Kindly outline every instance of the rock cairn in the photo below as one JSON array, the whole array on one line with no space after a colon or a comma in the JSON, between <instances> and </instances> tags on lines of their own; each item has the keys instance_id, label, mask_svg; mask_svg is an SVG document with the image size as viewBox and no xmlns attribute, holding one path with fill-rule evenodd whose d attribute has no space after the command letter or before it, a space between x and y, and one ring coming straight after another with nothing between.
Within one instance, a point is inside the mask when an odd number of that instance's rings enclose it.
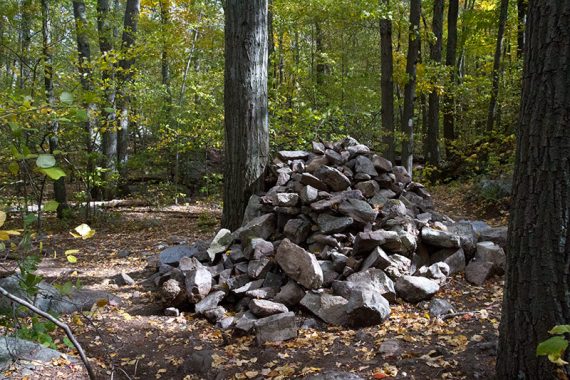
<instances>
[{"instance_id":1,"label":"rock cairn","mask_svg":"<svg viewBox=\"0 0 570 380\"><path fill-rule=\"evenodd\" d=\"M504 247L506 230L491 228L482 222L457 222L433 210L432 198L423 185L413 182L404 167L396 166L351 137L336 143L313 142L311 151L280 151L272 163L276 183L267 193L251 196L242 225L237 231L220 230L212 240L169 247L158 256L158 271L153 277L167 306L178 307L193 305L195 312L223 328L233 328L247 332L255 329L259 343L292 338L297 334L294 310L304 309L329 324L357 327L381 324L390 315L390 303L399 300L415 303L433 298L450 275L463 271L468 281L480 285L491 276L503 272L505 263ZM223 305L232 307L237 313L231 316Z\"/></svg>"}]
</instances>

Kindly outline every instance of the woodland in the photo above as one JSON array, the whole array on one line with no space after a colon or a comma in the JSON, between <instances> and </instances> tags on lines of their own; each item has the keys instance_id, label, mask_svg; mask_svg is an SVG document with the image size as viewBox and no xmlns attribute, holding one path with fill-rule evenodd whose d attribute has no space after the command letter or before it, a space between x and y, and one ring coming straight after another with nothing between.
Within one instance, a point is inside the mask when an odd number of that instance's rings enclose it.
<instances>
[{"instance_id":1,"label":"woodland","mask_svg":"<svg viewBox=\"0 0 570 380\"><path fill-rule=\"evenodd\" d=\"M568 336L570 329L570 0L0 0L0 342L0 378L37 379L355 379L569 379Z\"/></svg>"}]
</instances>

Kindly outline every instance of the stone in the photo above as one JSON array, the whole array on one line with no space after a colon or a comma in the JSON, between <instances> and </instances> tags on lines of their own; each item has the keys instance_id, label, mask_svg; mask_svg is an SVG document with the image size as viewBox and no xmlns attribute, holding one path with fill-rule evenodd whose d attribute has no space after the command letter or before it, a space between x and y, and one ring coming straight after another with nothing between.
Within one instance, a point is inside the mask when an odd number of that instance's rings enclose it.
<instances>
[{"instance_id":1,"label":"stone","mask_svg":"<svg viewBox=\"0 0 570 380\"><path fill-rule=\"evenodd\" d=\"M177 308L173 307L169 307L165 309L164 314L166 316L176 317L180 316L180 312Z\"/></svg>"},{"instance_id":2,"label":"stone","mask_svg":"<svg viewBox=\"0 0 570 380\"><path fill-rule=\"evenodd\" d=\"M280 159L286 162L290 160L296 160L300 159L305 160L309 157L310 153L309 152L297 150L298 151L279 151L278 154L279 159Z\"/></svg>"},{"instance_id":3,"label":"stone","mask_svg":"<svg viewBox=\"0 0 570 380\"><path fill-rule=\"evenodd\" d=\"M279 292L273 299L277 302L282 303L290 307L297 305L305 295L305 291L293 280L289 280L287 284L282 287Z\"/></svg>"},{"instance_id":4,"label":"stone","mask_svg":"<svg viewBox=\"0 0 570 380\"><path fill-rule=\"evenodd\" d=\"M394 283L386 274L383 270L374 268L372 269L368 269L364 271L355 273L347 277L347 281L356 284L364 284L374 289L379 294L389 300L395 301L396 293Z\"/></svg>"},{"instance_id":5,"label":"stone","mask_svg":"<svg viewBox=\"0 0 570 380\"><path fill-rule=\"evenodd\" d=\"M476 243L476 249L475 260L480 261L487 261L493 263L495 272L500 275L504 274L506 263L506 256L504 250L498 245L490 241Z\"/></svg>"},{"instance_id":6,"label":"stone","mask_svg":"<svg viewBox=\"0 0 570 380\"><path fill-rule=\"evenodd\" d=\"M278 288L270 287L260 287L262 288L247 291L245 294L246 297L249 297L253 299L271 299L275 297L276 296L278 292Z\"/></svg>"},{"instance_id":7,"label":"stone","mask_svg":"<svg viewBox=\"0 0 570 380\"><path fill-rule=\"evenodd\" d=\"M274 342L283 341L296 338L298 333L298 329L294 312L286 312L259 319L255 322L256 341L259 346L267 342Z\"/></svg>"},{"instance_id":8,"label":"stone","mask_svg":"<svg viewBox=\"0 0 570 380\"><path fill-rule=\"evenodd\" d=\"M300 244L306 241L312 230L312 225L309 221L299 218L294 219L290 219L285 225L283 232L286 237L296 244Z\"/></svg>"},{"instance_id":9,"label":"stone","mask_svg":"<svg viewBox=\"0 0 570 380\"><path fill-rule=\"evenodd\" d=\"M341 232L351 226L354 222L353 218L345 216L339 217L334 216L329 214L319 214L317 221L320 232L326 234L330 233Z\"/></svg>"},{"instance_id":10,"label":"stone","mask_svg":"<svg viewBox=\"0 0 570 380\"><path fill-rule=\"evenodd\" d=\"M249 198L244 214L242 225L243 226L252 220L263 215L261 199L258 195L254 194Z\"/></svg>"},{"instance_id":11,"label":"stone","mask_svg":"<svg viewBox=\"0 0 570 380\"><path fill-rule=\"evenodd\" d=\"M229 257L232 263L236 264L242 262L247 261L247 258L244 251L240 245L234 245L230 247L229 253Z\"/></svg>"},{"instance_id":12,"label":"stone","mask_svg":"<svg viewBox=\"0 0 570 380\"><path fill-rule=\"evenodd\" d=\"M472 284L480 286L495 273L494 269L496 264L487 261L483 261L471 260L465 269L465 279Z\"/></svg>"},{"instance_id":13,"label":"stone","mask_svg":"<svg viewBox=\"0 0 570 380\"><path fill-rule=\"evenodd\" d=\"M245 311L247 312L240 313L235 316L235 329L240 330L246 333L250 332L254 328L257 317L250 311Z\"/></svg>"},{"instance_id":14,"label":"stone","mask_svg":"<svg viewBox=\"0 0 570 380\"><path fill-rule=\"evenodd\" d=\"M257 260L250 260L248 264L247 274L253 279L257 279L261 277L264 277L266 273L270 270L273 265L273 263L269 257L263 257Z\"/></svg>"},{"instance_id":15,"label":"stone","mask_svg":"<svg viewBox=\"0 0 570 380\"><path fill-rule=\"evenodd\" d=\"M323 273L323 283L322 287L329 287L331 283L339 277L339 273L334 269L334 264L332 261L326 260L320 260L322 261L318 261L320 266Z\"/></svg>"},{"instance_id":16,"label":"stone","mask_svg":"<svg viewBox=\"0 0 570 380\"><path fill-rule=\"evenodd\" d=\"M390 339L383 341L378 349L378 353L383 357L392 357L396 356L400 353L402 349L401 345L398 340L393 339Z\"/></svg>"},{"instance_id":17,"label":"stone","mask_svg":"<svg viewBox=\"0 0 570 380\"><path fill-rule=\"evenodd\" d=\"M279 245L275 258L278 264L288 276L296 281L300 284L309 289L316 289L322 286L323 280L323 273L314 255L306 251L301 247L290 241L286 237Z\"/></svg>"},{"instance_id":18,"label":"stone","mask_svg":"<svg viewBox=\"0 0 570 380\"><path fill-rule=\"evenodd\" d=\"M353 327L365 327L377 325L381 323L389 317L390 313L390 307L388 301L381 295L377 293L373 287L363 286L352 291L346 307L346 311L348 315L348 324Z\"/></svg>"},{"instance_id":19,"label":"stone","mask_svg":"<svg viewBox=\"0 0 570 380\"><path fill-rule=\"evenodd\" d=\"M228 329L233 326L235 322L235 318L232 316L227 316L222 318L216 322L216 327L217 327L221 329Z\"/></svg>"},{"instance_id":20,"label":"stone","mask_svg":"<svg viewBox=\"0 0 570 380\"><path fill-rule=\"evenodd\" d=\"M442 262L446 263L449 267L449 275L465 271L466 261L464 252L462 248L456 249L443 249L438 251L431 255L430 262L433 264L438 262Z\"/></svg>"},{"instance_id":21,"label":"stone","mask_svg":"<svg viewBox=\"0 0 570 380\"><path fill-rule=\"evenodd\" d=\"M313 153L322 154L324 154L325 150L325 145L322 143L313 141L312 143L312 147Z\"/></svg>"},{"instance_id":22,"label":"stone","mask_svg":"<svg viewBox=\"0 0 570 380\"><path fill-rule=\"evenodd\" d=\"M304 377L304 380L364 380L364 378L355 374L350 372L334 371L330 371L317 374Z\"/></svg>"},{"instance_id":23,"label":"stone","mask_svg":"<svg viewBox=\"0 0 570 380\"><path fill-rule=\"evenodd\" d=\"M187 300L186 293L184 287L182 283L175 279L170 279L162 284L159 292L162 298L162 302L166 305L171 305L178 306L183 304Z\"/></svg>"},{"instance_id":24,"label":"stone","mask_svg":"<svg viewBox=\"0 0 570 380\"><path fill-rule=\"evenodd\" d=\"M271 237L274 233L276 228L276 218L273 213L269 213L260 216L249 221L246 225L241 227L233 233L234 237L237 236L242 242L248 239L257 238L265 239L266 240Z\"/></svg>"},{"instance_id":25,"label":"stone","mask_svg":"<svg viewBox=\"0 0 570 380\"><path fill-rule=\"evenodd\" d=\"M475 251L478 238L474 228L469 222L459 222L447 226L450 233L457 235L460 239L460 244L466 254L470 257Z\"/></svg>"},{"instance_id":26,"label":"stone","mask_svg":"<svg viewBox=\"0 0 570 380\"><path fill-rule=\"evenodd\" d=\"M429 299L439 290L439 286L435 281L422 277L418 277L406 275L399 278L396 283L395 287L397 295L406 301L411 303L415 303Z\"/></svg>"},{"instance_id":27,"label":"stone","mask_svg":"<svg viewBox=\"0 0 570 380\"><path fill-rule=\"evenodd\" d=\"M380 189L380 188L377 182L373 180L368 180L366 181L360 182L355 185L355 188L361 191L364 196L364 197L369 198L374 196Z\"/></svg>"},{"instance_id":28,"label":"stone","mask_svg":"<svg viewBox=\"0 0 570 380\"><path fill-rule=\"evenodd\" d=\"M335 325L346 325L348 321L347 308L348 301L344 298L326 293L318 293L308 292L300 302L300 304L316 316L328 323Z\"/></svg>"},{"instance_id":29,"label":"stone","mask_svg":"<svg viewBox=\"0 0 570 380\"><path fill-rule=\"evenodd\" d=\"M326 191L327 187L320 179L313 175L309 173L303 173L301 178L300 183L304 185L310 186L317 189L322 191ZM308 172L309 171L309 167L307 167Z\"/></svg>"},{"instance_id":30,"label":"stone","mask_svg":"<svg viewBox=\"0 0 570 380\"><path fill-rule=\"evenodd\" d=\"M318 189L312 186L308 185L307 185L302 188L302 189L299 195L301 200L304 204L309 204L317 200L318 196Z\"/></svg>"},{"instance_id":31,"label":"stone","mask_svg":"<svg viewBox=\"0 0 570 380\"><path fill-rule=\"evenodd\" d=\"M134 285L135 283L135 281L127 274L124 272L122 272L115 277L115 282L120 286Z\"/></svg>"},{"instance_id":32,"label":"stone","mask_svg":"<svg viewBox=\"0 0 570 380\"><path fill-rule=\"evenodd\" d=\"M378 176L378 172L376 170L372 161L368 158L365 156L361 155L356 157L355 162L355 171L358 173L362 173L370 175L371 177L375 177Z\"/></svg>"},{"instance_id":33,"label":"stone","mask_svg":"<svg viewBox=\"0 0 570 380\"><path fill-rule=\"evenodd\" d=\"M352 179L355 181L368 181L372 179L372 178L370 175L362 173L356 173L353 177Z\"/></svg>"},{"instance_id":34,"label":"stone","mask_svg":"<svg viewBox=\"0 0 570 380\"><path fill-rule=\"evenodd\" d=\"M345 255L337 252L331 252L330 256L330 260L331 258L333 265L333 269L337 272L341 274L347 263L348 259L349 258Z\"/></svg>"},{"instance_id":35,"label":"stone","mask_svg":"<svg viewBox=\"0 0 570 380\"><path fill-rule=\"evenodd\" d=\"M249 303L248 307L252 313L256 316L261 318L280 313L285 313L289 311L287 307L283 304L266 300L258 299L252 299Z\"/></svg>"},{"instance_id":36,"label":"stone","mask_svg":"<svg viewBox=\"0 0 570 380\"><path fill-rule=\"evenodd\" d=\"M226 283L228 287L229 290L234 290L240 288L250 282L250 277L246 274L242 274L244 275L238 275L227 279Z\"/></svg>"},{"instance_id":37,"label":"stone","mask_svg":"<svg viewBox=\"0 0 570 380\"><path fill-rule=\"evenodd\" d=\"M432 246L444 248L459 248L461 245L459 236L445 231L442 231L424 227L421 231L421 238L423 242Z\"/></svg>"},{"instance_id":38,"label":"stone","mask_svg":"<svg viewBox=\"0 0 570 380\"><path fill-rule=\"evenodd\" d=\"M449 266L443 262L435 263L428 267L427 266L421 267L418 271L419 276L425 277L433 280L441 284L446 279L449 274L450 270Z\"/></svg>"},{"instance_id":39,"label":"stone","mask_svg":"<svg viewBox=\"0 0 570 380\"><path fill-rule=\"evenodd\" d=\"M210 322L214 324L223 319L227 310L225 308L221 306L218 306L207 310L203 313L204 317Z\"/></svg>"},{"instance_id":40,"label":"stone","mask_svg":"<svg viewBox=\"0 0 570 380\"><path fill-rule=\"evenodd\" d=\"M285 278L285 276L281 273L274 273L270 272L266 274L265 279L263 285L263 287L275 288L279 289L283 283Z\"/></svg>"},{"instance_id":41,"label":"stone","mask_svg":"<svg viewBox=\"0 0 570 380\"><path fill-rule=\"evenodd\" d=\"M350 217L354 220L365 224L368 223L373 223L376 219L378 212L373 209L368 202L361 200L353 199L349 199L342 202L339 207L338 210L340 213Z\"/></svg>"},{"instance_id":42,"label":"stone","mask_svg":"<svg viewBox=\"0 0 570 380\"><path fill-rule=\"evenodd\" d=\"M202 267L187 273L185 282L186 292L189 302L195 304L199 302L208 295L211 289L212 283L212 275L206 268Z\"/></svg>"},{"instance_id":43,"label":"stone","mask_svg":"<svg viewBox=\"0 0 570 380\"><path fill-rule=\"evenodd\" d=\"M39 362L50 363L52 360L59 359L63 354L55 350L44 347L40 344L14 337L6 336L2 336L0 340L0 370L4 371L9 369L15 360L34 361ZM6 379L11 378L11 376L5 377L2 374L2 378ZM26 379L28 376L24 376Z\"/></svg>"},{"instance_id":44,"label":"stone","mask_svg":"<svg viewBox=\"0 0 570 380\"><path fill-rule=\"evenodd\" d=\"M435 318L441 317L446 314L453 313L454 309L452 305L448 301L441 299L435 298L430 301L429 307L429 311L430 317Z\"/></svg>"},{"instance_id":45,"label":"stone","mask_svg":"<svg viewBox=\"0 0 570 380\"><path fill-rule=\"evenodd\" d=\"M198 253L199 249L197 246L181 245L165 248L159 255L159 260L160 264L177 265L182 257L193 257Z\"/></svg>"},{"instance_id":46,"label":"stone","mask_svg":"<svg viewBox=\"0 0 570 380\"><path fill-rule=\"evenodd\" d=\"M344 164L345 161L341 155L335 151L331 149L326 149L325 151L325 155L327 158L329 163L336 165L340 165Z\"/></svg>"},{"instance_id":47,"label":"stone","mask_svg":"<svg viewBox=\"0 0 570 380\"><path fill-rule=\"evenodd\" d=\"M213 361L213 350L201 350L199 351L193 351L187 358L184 362L183 367L183 373L191 373L196 374L205 375L211 372L212 365Z\"/></svg>"},{"instance_id":48,"label":"stone","mask_svg":"<svg viewBox=\"0 0 570 380\"><path fill-rule=\"evenodd\" d=\"M273 204L277 206L287 207L291 207L296 206L299 202L300 196L296 193L278 193L273 196Z\"/></svg>"},{"instance_id":49,"label":"stone","mask_svg":"<svg viewBox=\"0 0 570 380\"><path fill-rule=\"evenodd\" d=\"M314 172L315 176L328 186L332 190L336 192L346 190L351 184L349 179L343 174L338 170L329 166L324 165Z\"/></svg>"},{"instance_id":50,"label":"stone","mask_svg":"<svg viewBox=\"0 0 570 380\"><path fill-rule=\"evenodd\" d=\"M242 295L249 291L261 288L263 284L264 280L265 279L258 279L260 280L251 281L240 287L231 291L237 295Z\"/></svg>"},{"instance_id":51,"label":"stone","mask_svg":"<svg viewBox=\"0 0 570 380\"><path fill-rule=\"evenodd\" d=\"M281 186L283 186L287 184L291 178L291 175L288 173L282 172L278 172L278 177L276 183L276 185Z\"/></svg>"},{"instance_id":52,"label":"stone","mask_svg":"<svg viewBox=\"0 0 570 380\"><path fill-rule=\"evenodd\" d=\"M395 199L388 199L385 203L382 212L387 218L402 217L406 215L408 210L405 205L401 200Z\"/></svg>"},{"instance_id":53,"label":"stone","mask_svg":"<svg viewBox=\"0 0 570 380\"><path fill-rule=\"evenodd\" d=\"M260 259L264 257L270 257L274 255L274 247L272 243L263 239L259 238L255 238L253 239L249 239L244 250L244 256L248 259Z\"/></svg>"},{"instance_id":54,"label":"stone","mask_svg":"<svg viewBox=\"0 0 570 380\"><path fill-rule=\"evenodd\" d=\"M401 166L393 166L392 171L395 175L396 177L396 181L401 183L405 185L411 182L411 177L410 175L407 171L405 167Z\"/></svg>"},{"instance_id":55,"label":"stone","mask_svg":"<svg viewBox=\"0 0 570 380\"><path fill-rule=\"evenodd\" d=\"M217 255L222 253L226 251L232 243L233 239L232 233L227 229L220 229L212 241L207 251L211 262L215 260Z\"/></svg>"},{"instance_id":56,"label":"stone","mask_svg":"<svg viewBox=\"0 0 570 380\"><path fill-rule=\"evenodd\" d=\"M211 293L204 298L195 305L195 312L200 315L203 315L206 311L214 308L218 306L221 301L225 298L226 294L224 291L216 291Z\"/></svg>"},{"instance_id":57,"label":"stone","mask_svg":"<svg viewBox=\"0 0 570 380\"><path fill-rule=\"evenodd\" d=\"M376 155L374 155L372 159L373 164L376 170L382 172L391 172L392 170L392 162L387 159L383 157Z\"/></svg>"},{"instance_id":58,"label":"stone","mask_svg":"<svg viewBox=\"0 0 570 380\"><path fill-rule=\"evenodd\" d=\"M361 190L348 190L336 194L328 199L324 199L316 202L313 202L310 206L312 210L319 212L325 211L335 207L344 201L350 199L355 199L364 200Z\"/></svg>"},{"instance_id":59,"label":"stone","mask_svg":"<svg viewBox=\"0 0 570 380\"><path fill-rule=\"evenodd\" d=\"M479 241L491 241L500 246L504 249L506 249L507 243L507 237L508 227L506 226L484 229L479 232Z\"/></svg>"},{"instance_id":60,"label":"stone","mask_svg":"<svg viewBox=\"0 0 570 380\"><path fill-rule=\"evenodd\" d=\"M360 232L357 234L354 241L353 252L354 255L363 255L369 253L377 247L386 244L387 238L391 238L395 234L397 238L397 234L391 231L377 230L376 231Z\"/></svg>"}]
</instances>

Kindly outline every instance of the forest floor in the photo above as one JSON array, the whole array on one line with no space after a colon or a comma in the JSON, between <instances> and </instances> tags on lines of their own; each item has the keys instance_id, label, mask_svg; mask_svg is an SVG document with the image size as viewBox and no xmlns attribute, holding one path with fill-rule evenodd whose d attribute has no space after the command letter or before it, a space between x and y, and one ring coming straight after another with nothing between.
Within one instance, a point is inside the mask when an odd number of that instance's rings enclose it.
<instances>
[{"instance_id":1,"label":"forest floor","mask_svg":"<svg viewBox=\"0 0 570 380\"><path fill-rule=\"evenodd\" d=\"M460 315L444 320L430 319L426 309L419 305L393 304L390 319L380 326L358 329L321 326L309 329L300 329L298 339L259 347L252 336L236 336L220 330L189 312L183 312L180 317L167 317L153 288L144 282L154 271L147 267L148 259L157 255L161 247L176 242L211 238L217 229L221 212L218 207L205 203L196 203L191 205L156 208L131 208L108 212L105 218L92 226L96 231L94 237L87 240L75 239L67 232L72 228L54 222L49 225L53 230L44 243L44 253L58 251L57 258L50 255L43 260L40 273L49 281L67 276L74 281L79 278L84 287L107 291L120 297L123 304L98 308L87 320L76 315L66 317L101 379L278 379L301 378L309 374L334 371L352 372L366 379L488 379L493 377L503 280L496 277L481 287L471 286L460 275L450 278L438 294L438 298L448 299ZM462 194L462 190L448 191L444 188L432 189L437 209L457 219L484 219L493 224L504 224L505 215L488 213L473 206ZM17 371L5 373L8 378L43 379L86 379L86 373L80 363L72 364L65 360L59 360L39 367L30 375L24 377ZM118 287L112 278L122 272L127 273L136 281L135 285ZM79 249L77 264L70 264L61 253L70 249ZM75 357L74 351L67 350L69 357Z\"/></svg>"}]
</instances>

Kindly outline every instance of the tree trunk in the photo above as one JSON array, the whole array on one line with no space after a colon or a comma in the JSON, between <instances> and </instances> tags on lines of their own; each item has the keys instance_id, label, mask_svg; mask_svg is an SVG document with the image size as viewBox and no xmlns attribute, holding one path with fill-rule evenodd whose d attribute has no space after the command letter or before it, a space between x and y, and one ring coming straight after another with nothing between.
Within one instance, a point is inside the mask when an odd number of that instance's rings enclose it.
<instances>
[{"instance_id":1,"label":"tree trunk","mask_svg":"<svg viewBox=\"0 0 570 380\"><path fill-rule=\"evenodd\" d=\"M114 49L114 28L112 21L110 0L97 0L97 16L99 45L104 63L101 74L104 87L105 99L105 103L103 107L104 124L102 127L102 150L105 158L104 167L107 171L103 175L105 181L104 198L109 199L114 197L115 191L114 177L117 169L117 134L115 104L116 89L115 88L115 70L113 61Z\"/></svg>"},{"instance_id":2,"label":"tree trunk","mask_svg":"<svg viewBox=\"0 0 570 380\"><path fill-rule=\"evenodd\" d=\"M171 85L171 80L169 54L170 45L167 41L171 32L170 27L170 0L160 0L160 8L162 31L161 29L162 38L164 38L161 55L161 67L162 85L164 86L166 93L166 104L165 108L166 120L171 124L172 118L172 107L173 99Z\"/></svg>"},{"instance_id":3,"label":"tree trunk","mask_svg":"<svg viewBox=\"0 0 570 380\"><path fill-rule=\"evenodd\" d=\"M392 34L392 23L390 18L380 20L380 35L381 67L381 118L382 126L384 133L385 157L391 161L395 160L395 150L394 135L395 131L394 124L394 92L393 69ZM382 0L387 7L390 0Z\"/></svg>"},{"instance_id":4,"label":"tree trunk","mask_svg":"<svg viewBox=\"0 0 570 380\"><path fill-rule=\"evenodd\" d=\"M222 225L231 230L238 228L242 222L244 211L250 196L262 189L265 169L269 158L269 142L267 96L267 0L227 0L225 15L225 81L224 85L225 131L224 199Z\"/></svg>"},{"instance_id":5,"label":"tree trunk","mask_svg":"<svg viewBox=\"0 0 570 380\"><path fill-rule=\"evenodd\" d=\"M432 90L428 97L428 120L425 153L427 163L437 166L440 161L439 138L439 106L440 100L437 90ZM438 65L441 63L442 55L443 17L444 5L442 0L435 0L434 3L432 25L432 31L436 39L434 43L430 44L430 58L431 62Z\"/></svg>"},{"instance_id":6,"label":"tree trunk","mask_svg":"<svg viewBox=\"0 0 570 380\"><path fill-rule=\"evenodd\" d=\"M324 77L326 70L326 66L323 59L324 58L323 51L324 53L323 42L323 35L320 22L316 20L315 25L315 47L316 69L316 82L319 87L324 83Z\"/></svg>"},{"instance_id":7,"label":"tree trunk","mask_svg":"<svg viewBox=\"0 0 570 380\"><path fill-rule=\"evenodd\" d=\"M524 50L525 36L525 26L528 3L528 0L517 0L517 16L518 21L517 28L517 57L521 58Z\"/></svg>"},{"instance_id":8,"label":"tree trunk","mask_svg":"<svg viewBox=\"0 0 570 380\"><path fill-rule=\"evenodd\" d=\"M421 0L410 0L410 19L408 47L406 66L407 81L404 90L404 101L401 124L401 129L404 135L402 150L402 164L412 175L414 138L414 102L416 82L416 64L418 59L419 45L420 40L419 36L421 5Z\"/></svg>"},{"instance_id":9,"label":"tree trunk","mask_svg":"<svg viewBox=\"0 0 570 380\"><path fill-rule=\"evenodd\" d=\"M487 127L487 131L492 131L494 127L496 113L497 111L497 100L499 89L501 55L503 43L503 38L505 30L508 13L508 0L501 0L498 30L498 34L496 44L494 57L492 73L491 96L488 110Z\"/></svg>"},{"instance_id":10,"label":"tree trunk","mask_svg":"<svg viewBox=\"0 0 570 380\"><path fill-rule=\"evenodd\" d=\"M498 379L567 379L570 374L569 366L553 366L546 357L536 357L537 344L549 337L548 331L557 324L568 324L570 320L570 180L570 129L567 124L570 119L570 31L570 0L545 0L529 2L525 50L522 95L518 129L512 205L509 228L507 272L500 330L499 349L496 369Z\"/></svg>"},{"instance_id":11,"label":"tree trunk","mask_svg":"<svg viewBox=\"0 0 570 380\"><path fill-rule=\"evenodd\" d=\"M446 148L446 153L447 159L450 159L449 143L455 140L455 122L454 107L455 99L453 93L457 78L456 59L457 37L457 26L458 16L459 0L450 0L448 10L448 36L446 50L446 59L445 63L450 73L450 88L445 90L443 106L443 130Z\"/></svg>"},{"instance_id":12,"label":"tree trunk","mask_svg":"<svg viewBox=\"0 0 570 380\"><path fill-rule=\"evenodd\" d=\"M21 36L20 38L21 42L19 62L20 74L19 82L18 84L20 89L24 89L27 83L30 79L31 70L30 55L32 11L32 0L23 0L21 7L21 17L20 30Z\"/></svg>"},{"instance_id":13,"label":"tree trunk","mask_svg":"<svg viewBox=\"0 0 570 380\"><path fill-rule=\"evenodd\" d=\"M41 0L42 28L42 40L44 68L44 89L47 103L52 110L55 106L55 99L53 81L54 72L53 69L53 62L51 34L51 25L49 0ZM63 211L66 206L67 201L66 197L65 180L64 176L53 182L54 196L55 200L59 203L57 210L57 215L60 220L63 216ZM57 120L52 120L50 123L49 148L51 155L58 149L58 136L59 124Z\"/></svg>"},{"instance_id":14,"label":"tree trunk","mask_svg":"<svg viewBox=\"0 0 570 380\"><path fill-rule=\"evenodd\" d=\"M138 27L138 22L140 10L140 0L127 0L124 18L124 24L122 37L120 66L119 77L119 85L118 108L120 112L120 118L117 142L117 157L120 175L123 180L126 175L128 156L130 114L131 92L130 84L132 84L133 76L133 66L135 59L132 49L134 44Z\"/></svg>"}]
</instances>

